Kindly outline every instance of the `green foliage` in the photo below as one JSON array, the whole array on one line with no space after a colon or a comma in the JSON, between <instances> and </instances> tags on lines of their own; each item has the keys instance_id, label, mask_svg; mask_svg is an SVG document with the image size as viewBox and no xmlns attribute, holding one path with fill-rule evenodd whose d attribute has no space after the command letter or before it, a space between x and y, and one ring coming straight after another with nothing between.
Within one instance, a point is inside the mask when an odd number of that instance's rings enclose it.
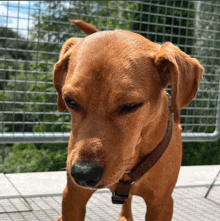
<instances>
[{"instance_id":1,"label":"green foliage","mask_svg":"<svg viewBox=\"0 0 220 221\"><path fill-rule=\"evenodd\" d=\"M191 165L216 165L220 163L220 150L219 148L220 144L220 140L216 142L197 142L183 143L183 156L182 165L188 166Z\"/></svg>"},{"instance_id":2,"label":"green foliage","mask_svg":"<svg viewBox=\"0 0 220 221\"><path fill-rule=\"evenodd\" d=\"M0 158L0 173L9 173L32 172L55 171L57 171L65 168L65 163L67 155L67 149L66 151L67 144L40 144L27 143L29 144L23 143L15 143L12 148L10 152L9 151L2 165L3 160Z\"/></svg>"},{"instance_id":3,"label":"green foliage","mask_svg":"<svg viewBox=\"0 0 220 221\"><path fill-rule=\"evenodd\" d=\"M194 33L194 21L196 13L191 9L195 9L195 3L190 1L149 1L145 0L144 3L139 3L139 9L135 16L136 22L132 25L132 29L135 30L154 42L163 43L166 41L170 41L174 44L178 44L182 50L188 54L192 54L192 49L191 47L194 43L193 39Z\"/></svg>"},{"instance_id":4,"label":"green foliage","mask_svg":"<svg viewBox=\"0 0 220 221\"><path fill-rule=\"evenodd\" d=\"M32 55L26 53L33 48L31 46L29 42L29 41L23 38L16 32L6 27L1 27L0 25L0 34L2 38L0 40L0 46L1 48L5 48L7 50L1 50L0 53L0 57L3 57L9 59L20 59L25 60L27 57Z\"/></svg>"}]
</instances>

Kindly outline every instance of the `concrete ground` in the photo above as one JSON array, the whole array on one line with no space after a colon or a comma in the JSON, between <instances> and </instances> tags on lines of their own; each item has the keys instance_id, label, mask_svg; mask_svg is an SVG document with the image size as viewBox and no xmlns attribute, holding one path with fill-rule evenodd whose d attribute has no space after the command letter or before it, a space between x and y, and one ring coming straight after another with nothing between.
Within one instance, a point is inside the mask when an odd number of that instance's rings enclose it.
<instances>
[{"instance_id":1,"label":"concrete ground","mask_svg":"<svg viewBox=\"0 0 220 221\"><path fill-rule=\"evenodd\" d=\"M44 172L42 173L31 173L9 174L0 174L0 221L23 220L31 221L38 220L42 221L51 220L55 220L61 213L62 192L66 184L66 172ZM173 193L174 203L174 210L173 221L220 221L220 174L207 198L204 197L217 174L220 170L220 165L215 166L193 166L181 167L179 178L175 189ZM95 193L89 201L87 205L86 221L106 221L117 220L121 207L120 205L113 205L111 202L111 194L106 188ZM144 221L144 219L146 208L142 198L133 196L132 207L133 216L135 221Z\"/></svg>"}]
</instances>

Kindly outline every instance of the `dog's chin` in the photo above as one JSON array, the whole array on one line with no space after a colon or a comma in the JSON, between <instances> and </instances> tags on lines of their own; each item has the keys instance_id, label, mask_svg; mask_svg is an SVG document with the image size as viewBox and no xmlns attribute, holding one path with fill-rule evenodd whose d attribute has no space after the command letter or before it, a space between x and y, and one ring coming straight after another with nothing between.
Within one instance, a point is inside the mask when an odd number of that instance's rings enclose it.
<instances>
[{"instance_id":1,"label":"dog's chin","mask_svg":"<svg viewBox=\"0 0 220 221\"><path fill-rule=\"evenodd\" d=\"M90 190L95 191L101 188L101 187L98 186L98 184L95 186L94 187L92 186L81 185L76 182L75 181L74 179L74 184L79 187L81 188Z\"/></svg>"},{"instance_id":2,"label":"dog's chin","mask_svg":"<svg viewBox=\"0 0 220 221\"><path fill-rule=\"evenodd\" d=\"M77 182L76 180L72 178L72 180L76 186L77 186L84 189L89 189L93 191L95 191L99 189L105 188L107 187L103 185L102 182L99 183L94 186L92 185L88 185L81 183Z\"/></svg>"},{"instance_id":3,"label":"dog's chin","mask_svg":"<svg viewBox=\"0 0 220 221\"><path fill-rule=\"evenodd\" d=\"M106 188L109 188L114 185L118 182L118 180L107 183L103 183L101 180L97 185L93 186L89 186L83 185L78 184L73 178L75 185L76 185L81 188L90 190L95 191Z\"/></svg>"}]
</instances>

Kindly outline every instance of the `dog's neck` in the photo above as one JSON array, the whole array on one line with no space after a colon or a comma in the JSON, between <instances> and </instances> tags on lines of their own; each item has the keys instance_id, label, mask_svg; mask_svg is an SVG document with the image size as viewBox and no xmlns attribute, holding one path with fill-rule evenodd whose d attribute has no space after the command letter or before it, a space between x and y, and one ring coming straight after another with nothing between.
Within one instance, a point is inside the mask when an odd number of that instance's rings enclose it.
<instances>
[{"instance_id":1,"label":"dog's neck","mask_svg":"<svg viewBox=\"0 0 220 221\"><path fill-rule=\"evenodd\" d=\"M123 204L127 198L128 198L131 186L133 184L137 181L154 166L163 155L166 150L168 147L172 136L173 128L173 111L172 107L171 102L169 102L168 109L169 109L166 130L165 134L162 139L150 154L145 155L135 166L131 171L127 171L119 181L116 185L116 189L112 196L112 202L115 204Z\"/></svg>"}]
</instances>

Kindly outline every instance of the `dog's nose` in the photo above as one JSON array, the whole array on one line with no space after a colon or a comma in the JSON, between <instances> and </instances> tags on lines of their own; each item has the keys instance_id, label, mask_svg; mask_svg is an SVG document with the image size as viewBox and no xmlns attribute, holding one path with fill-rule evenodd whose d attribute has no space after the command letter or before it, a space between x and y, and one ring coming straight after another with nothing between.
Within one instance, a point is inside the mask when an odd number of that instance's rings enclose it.
<instances>
[{"instance_id":1,"label":"dog's nose","mask_svg":"<svg viewBox=\"0 0 220 221\"><path fill-rule=\"evenodd\" d=\"M72 166L71 171L71 175L74 179L77 184L82 186L91 187L95 187L96 184L100 181L103 171L103 170L99 163L94 161L79 161L81 162L77 162L73 165Z\"/></svg>"}]
</instances>

